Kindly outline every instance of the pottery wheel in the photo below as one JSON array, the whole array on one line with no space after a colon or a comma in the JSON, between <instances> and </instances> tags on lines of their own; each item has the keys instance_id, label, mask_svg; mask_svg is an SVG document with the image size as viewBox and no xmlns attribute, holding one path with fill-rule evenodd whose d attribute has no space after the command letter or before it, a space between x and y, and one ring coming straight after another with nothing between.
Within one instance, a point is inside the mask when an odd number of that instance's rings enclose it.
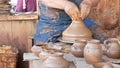
<instances>
[{"instance_id":1,"label":"pottery wheel","mask_svg":"<svg viewBox=\"0 0 120 68\"><path fill-rule=\"evenodd\" d=\"M64 40L60 37L59 39L58 37L58 41L63 42L61 43L66 43L73 44L75 42L73 41Z\"/></svg>"}]
</instances>

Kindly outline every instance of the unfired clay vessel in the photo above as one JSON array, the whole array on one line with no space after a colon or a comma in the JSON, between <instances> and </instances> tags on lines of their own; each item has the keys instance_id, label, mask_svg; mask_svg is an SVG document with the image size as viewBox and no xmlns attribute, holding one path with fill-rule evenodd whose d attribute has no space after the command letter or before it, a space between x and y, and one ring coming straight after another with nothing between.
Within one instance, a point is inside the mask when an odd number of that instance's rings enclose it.
<instances>
[{"instance_id":1,"label":"unfired clay vessel","mask_svg":"<svg viewBox=\"0 0 120 68\"><path fill-rule=\"evenodd\" d=\"M50 54L46 52L41 52L40 54L39 52L39 57L42 62L43 62L48 58Z\"/></svg>"},{"instance_id":2,"label":"unfired clay vessel","mask_svg":"<svg viewBox=\"0 0 120 68\"><path fill-rule=\"evenodd\" d=\"M96 68L113 68L112 64L107 62L100 62L92 64L93 67Z\"/></svg>"},{"instance_id":3,"label":"unfired clay vessel","mask_svg":"<svg viewBox=\"0 0 120 68\"><path fill-rule=\"evenodd\" d=\"M42 50L40 46L33 46L31 49L32 53L34 53L34 55L39 56L39 54L41 51Z\"/></svg>"},{"instance_id":4,"label":"unfired clay vessel","mask_svg":"<svg viewBox=\"0 0 120 68\"><path fill-rule=\"evenodd\" d=\"M43 62L51 55L55 53L56 52L52 49L43 49L42 47L42 51L39 53L39 57L42 62Z\"/></svg>"},{"instance_id":5,"label":"unfired clay vessel","mask_svg":"<svg viewBox=\"0 0 120 68\"><path fill-rule=\"evenodd\" d=\"M86 44L86 40L81 40L83 39L79 40L76 40L71 47L71 53L76 57L84 57L83 52L84 54L84 48Z\"/></svg>"},{"instance_id":6,"label":"unfired clay vessel","mask_svg":"<svg viewBox=\"0 0 120 68\"><path fill-rule=\"evenodd\" d=\"M104 44L106 48L106 55L111 58L120 58L120 41L116 38L109 38L109 39L104 41Z\"/></svg>"},{"instance_id":7,"label":"unfired clay vessel","mask_svg":"<svg viewBox=\"0 0 120 68\"><path fill-rule=\"evenodd\" d=\"M86 28L86 27L83 23L81 19L80 20L72 21L72 22L68 28L62 33L62 40L67 40L72 41L80 39L91 39L92 38L92 34L88 28Z\"/></svg>"},{"instance_id":8,"label":"unfired clay vessel","mask_svg":"<svg viewBox=\"0 0 120 68\"><path fill-rule=\"evenodd\" d=\"M63 58L63 54L61 53L57 53L55 54L54 54L48 57L43 63L43 64L42 68L69 68L70 64Z\"/></svg>"},{"instance_id":9,"label":"unfired clay vessel","mask_svg":"<svg viewBox=\"0 0 120 68\"><path fill-rule=\"evenodd\" d=\"M102 48L100 44L100 41L98 40L91 40L87 42L87 44L84 49L84 55L85 59L88 64L96 63L102 61Z\"/></svg>"}]
</instances>

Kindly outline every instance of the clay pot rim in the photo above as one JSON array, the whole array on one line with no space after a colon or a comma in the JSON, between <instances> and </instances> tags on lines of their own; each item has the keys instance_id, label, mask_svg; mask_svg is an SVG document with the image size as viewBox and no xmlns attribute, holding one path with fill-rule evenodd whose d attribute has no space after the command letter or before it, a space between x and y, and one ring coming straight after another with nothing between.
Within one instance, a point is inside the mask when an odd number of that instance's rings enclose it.
<instances>
[{"instance_id":1,"label":"clay pot rim","mask_svg":"<svg viewBox=\"0 0 120 68\"><path fill-rule=\"evenodd\" d=\"M57 52L49 55L52 56L59 57L63 56L63 53Z\"/></svg>"},{"instance_id":2,"label":"clay pot rim","mask_svg":"<svg viewBox=\"0 0 120 68\"><path fill-rule=\"evenodd\" d=\"M109 52L115 52L120 53L120 51L115 51L111 50L113 51L107 50Z\"/></svg>"},{"instance_id":3,"label":"clay pot rim","mask_svg":"<svg viewBox=\"0 0 120 68\"><path fill-rule=\"evenodd\" d=\"M118 42L118 44L120 40L117 38L108 38L107 40L111 42Z\"/></svg>"},{"instance_id":4,"label":"clay pot rim","mask_svg":"<svg viewBox=\"0 0 120 68\"><path fill-rule=\"evenodd\" d=\"M108 40L118 40L118 38L108 38Z\"/></svg>"},{"instance_id":5,"label":"clay pot rim","mask_svg":"<svg viewBox=\"0 0 120 68\"><path fill-rule=\"evenodd\" d=\"M76 43L82 42L85 43L88 41L85 39L77 39L73 42Z\"/></svg>"},{"instance_id":6,"label":"clay pot rim","mask_svg":"<svg viewBox=\"0 0 120 68\"><path fill-rule=\"evenodd\" d=\"M43 54L51 56L56 56L57 57L65 55L64 54L60 52L50 53L45 52L42 52L38 54Z\"/></svg>"},{"instance_id":7,"label":"clay pot rim","mask_svg":"<svg viewBox=\"0 0 120 68\"><path fill-rule=\"evenodd\" d=\"M109 65L113 67L111 63L108 62L98 62L98 63L94 63L92 64L93 67L96 67L96 65L101 65L103 68L105 65ZM97 66L98 67L98 66ZM100 67L100 66L99 67Z\"/></svg>"},{"instance_id":8,"label":"clay pot rim","mask_svg":"<svg viewBox=\"0 0 120 68\"><path fill-rule=\"evenodd\" d=\"M100 40L94 39L90 40L86 41L89 43L100 43Z\"/></svg>"},{"instance_id":9,"label":"clay pot rim","mask_svg":"<svg viewBox=\"0 0 120 68\"><path fill-rule=\"evenodd\" d=\"M41 50L42 48L38 46L32 46L34 47L30 50L33 52L41 52Z\"/></svg>"}]
</instances>

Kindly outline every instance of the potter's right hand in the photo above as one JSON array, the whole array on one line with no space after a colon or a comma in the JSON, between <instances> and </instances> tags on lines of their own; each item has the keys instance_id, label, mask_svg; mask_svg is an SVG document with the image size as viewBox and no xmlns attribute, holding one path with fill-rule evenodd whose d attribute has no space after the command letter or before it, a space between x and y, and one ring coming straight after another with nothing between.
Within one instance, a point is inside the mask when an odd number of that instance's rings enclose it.
<instances>
[{"instance_id":1,"label":"potter's right hand","mask_svg":"<svg viewBox=\"0 0 120 68\"><path fill-rule=\"evenodd\" d=\"M65 5L65 9L64 7L65 12L69 15L71 19L75 21L80 19L80 13L79 9L76 4L75 4L72 2L66 2Z\"/></svg>"}]
</instances>

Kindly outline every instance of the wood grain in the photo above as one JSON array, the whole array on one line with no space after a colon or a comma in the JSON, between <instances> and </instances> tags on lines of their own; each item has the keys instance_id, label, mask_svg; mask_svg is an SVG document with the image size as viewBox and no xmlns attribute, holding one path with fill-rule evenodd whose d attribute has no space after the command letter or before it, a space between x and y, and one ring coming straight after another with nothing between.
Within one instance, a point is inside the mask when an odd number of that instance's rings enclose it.
<instances>
[{"instance_id":1,"label":"wood grain","mask_svg":"<svg viewBox=\"0 0 120 68\"><path fill-rule=\"evenodd\" d=\"M37 19L38 15L34 16L36 15L31 15L23 16L25 15L22 15L18 16L12 16L14 17L10 16L7 17L3 16L4 17L0 16L0 45L7 44L7 45L11 45L18 48L19 52L18 57L17 68L28 68L28 62L23 62L23 53L27 53L28 51L29 49L30 51L30 45L28 45L28 36L33 35L34 35L37 21L38 17ZM14 18L16 19L13 19Z\"/></svg>"},{"instance_id":2,"label":"wood grain","mask_svg":"<svg viewBox=\"0 0 120 68\"><path fill-rule=\"evenodd\" d=\"M33 15L29 14L25 14L27 15L22 14L20 15L12 15L4 16L0 16L0 21L13 20L33 20L36 19L34 20L38 19L38 15L36 14L31 14Z\"/></svg>"},{"instance_id":3,"label":"wood grain","mask_svg":"<svg viewBox=\"0 0 120 68\"><path fill-rule=\"evenodd\" d=\"M1 25L0 23L0 45L7 44L7 45L11 45L12 43L12 36L11 23L10 21L0 21Z\"/></svg>"}]
</instances>

